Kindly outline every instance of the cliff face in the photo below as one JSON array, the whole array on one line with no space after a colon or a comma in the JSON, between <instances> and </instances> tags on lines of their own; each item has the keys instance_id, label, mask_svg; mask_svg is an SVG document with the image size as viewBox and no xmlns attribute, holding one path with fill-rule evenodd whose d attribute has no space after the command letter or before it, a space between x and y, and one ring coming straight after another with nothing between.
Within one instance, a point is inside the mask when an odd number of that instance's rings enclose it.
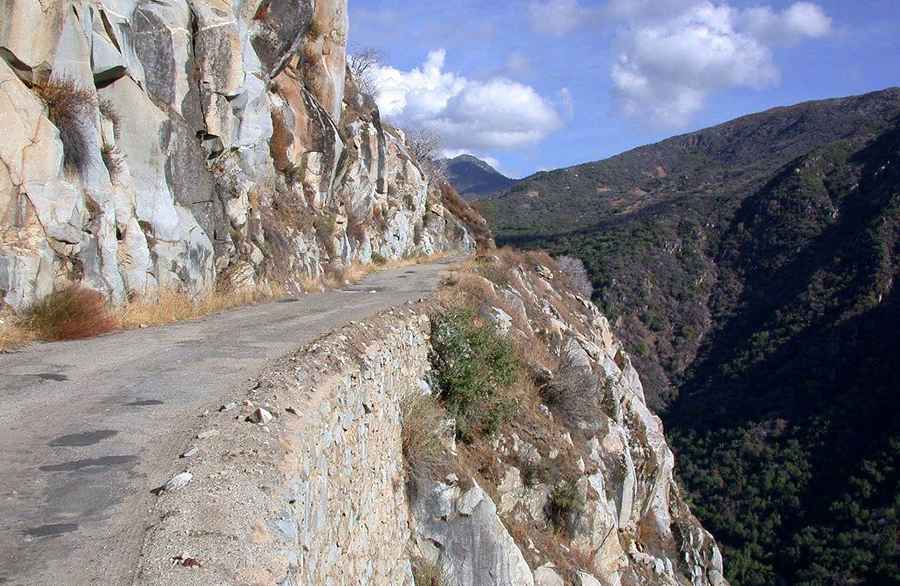
<instances>
[{"instance_id":1,"label":"cliff face","mask_svg":"<svg viewBox=\"0 0 900 586\"><path fill-rule=\"evenodd\" d=\"M456 584L460 586L653 585L726 586L717 544L692 515L671 475L674 463L659 419L646 407L638 374L596 307L573 293L549 258L501 255L475 262L451 275L439 299L393 311L364 323L350 325L274 365L247 394L233 397L236 407L203 418L203 426L217 428L221 434L196 442L203 456L187 462L194 481L187 488L160 496L142 554L138 584L163 584ZM423 424L405 405L416 398L446 395L436 381L434 354L442 317L463 301L503 338L524 346L522 365L544 385L567 385L575 392L577 409L565 401L542 403L548 395L527 384L516 391L516 416L502 424L495 435L456 441L453 431L463 423L441 409L442 465L425 470L410 464L407 428ZM553 524L553 513L564 478L572 481L571 500L581 502L566 531ZM244 419L260 406L275 416L255 426ZM181 554L200 561L200 567L186 569L170 561ZM442 582L423 576L421 568L429 565L443 574Z\"/></svg>"},{"instance_id":2,"label":"cliff face","mask_svg":"<svg viewBox=\"0 0 900 586\"><path fill-rule=\"evenodd\" d=\"M346 72L347 9L345 0L220 2L216 0L103 0L55 1L3 0L0 4L0 119L5 132L0 156L0 301L20 310L62 283L77 281L101 291L117 302L172 287L199 294L217 285L240 288L277 281L291 289L351 262L473 248L468 229L442 207L440 195L407 152L402 133L382 124L372 99L360 94Z\"/></svg>"}]
</instances>

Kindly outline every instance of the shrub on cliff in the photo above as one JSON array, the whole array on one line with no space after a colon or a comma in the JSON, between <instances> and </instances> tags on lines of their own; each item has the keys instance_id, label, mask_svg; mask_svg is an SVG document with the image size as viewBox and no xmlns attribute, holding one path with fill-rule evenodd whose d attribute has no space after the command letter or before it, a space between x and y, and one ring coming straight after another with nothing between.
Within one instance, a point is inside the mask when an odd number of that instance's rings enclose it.
<instances>
[{"instance_id":1,"label":"shrub on cliff","mask_svg":"<svg viewBox=\"0 0 900 586\"><path fill-rule=\"evenodd\" d=\"M98 292L77 286L70 287L57 291L32 305L26 319L27 328L37 333L39 338L52 341L81 339L91 337L114 330L117 326L117 321L108 308L105 298Z\"/></svg>"},{"instance_id":2,"label":"shrub on cliff","mask_svg":"<svg viewBox=\"0 0 900 586\"><path fill-rule=\"evenodd\" d=\"M518 358L510 340L497 333L493 326L477 323L473 312L467 309L453 309L433 318L431 359L442 398L448 409L457 419L458 433L463 440L470 439L475 432L493 436L514 411L514 404L504 393L517 379L519 368Z\"/></svg>"},{"instance_id":3,"label":"shrub on cliff","mask_svg":"<svg viewBox=\"0 0 900 586\"><path fill-rule=\"evenodd\" d=\"M35 86L36 93L46 103L48 110L47 116L59 130L64 152L64 160L66 167L75 171L83 171L88 162L90 145L83 126L90 122L89 118L94 115L96 101L92 92L78 86L73 79L50 80L45 85Z\"/></svg>"},{"instance_id":4,"label":"shrub on cliff","mask_svg":"<svg viewBox=\"0 0 900 586\"><path fill-rule=\"evenodd\" d=\"M551 493L547 508L549 520L558 529L573 537L581 516L585 508L585 500L572 481L562 481L555 486Z\"/></svg>"}]
</instances>

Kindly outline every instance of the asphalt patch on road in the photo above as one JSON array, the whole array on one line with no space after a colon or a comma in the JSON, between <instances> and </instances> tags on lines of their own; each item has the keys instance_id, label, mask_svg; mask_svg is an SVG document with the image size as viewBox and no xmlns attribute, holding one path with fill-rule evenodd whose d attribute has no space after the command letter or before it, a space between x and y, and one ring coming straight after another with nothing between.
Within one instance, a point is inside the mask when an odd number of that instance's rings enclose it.
<instances>
[{"instance_id":1,"label":"asphalt patch on road","mask_svg":"<svg viewBox=\"0 0 900 586\"><path fill-rule=\"evenodd\" d=\"M28 529L23 532L30 537L53 537L79 530L79 525L75 523L62 523L60 524L50 524Z\"/></svg>"},{"instance_id":2,"label":"asphalt patch on road","mask_svg":"<svg viewBox=\"0 0 900 586\"><path fill-rule=\"evenodd\" d=\"M104 468L128 464L137 461L137 456L128 455L124 456L108 456L97 458L85 459L66 462L59 464L42 466L37 469L43 472L65 472L78 471L87 469Z\"/></svg>"},{"instance_id":3,"label":"asphalt patch on road","mask_svg":"<svg viewBox=\"0 0 900 586\"><path fill-rule=\"evenodd\" d=\"M155 399L142 399L127 403L126 402L125 406L134 407L138 407L157 406L165 404L163 401Z\"/></svg>"},{"instance_id":4,"label":"asphalt patch on road","mask_svg":"<svg viewBox=\"0 0 900 586\"><path fill-rule=\"evenodd\" d=\"M94 431L86 432L61 436L51 441L48 445L52 447L83 447L97 444L105 439L111 438L119 433L117 430L98 430Z\"/></svg>"}]
</instances>

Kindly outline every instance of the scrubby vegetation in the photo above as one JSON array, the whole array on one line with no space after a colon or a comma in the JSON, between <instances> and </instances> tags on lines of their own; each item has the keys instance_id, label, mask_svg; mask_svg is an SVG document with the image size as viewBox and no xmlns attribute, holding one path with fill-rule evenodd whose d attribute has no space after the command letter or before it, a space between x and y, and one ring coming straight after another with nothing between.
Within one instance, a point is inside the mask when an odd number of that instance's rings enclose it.
<instances>
[{"instance_id":1,"label":"scrubby vegetation","mask_svg":"<svg viewBox=\"0 0 900 586\"><path fill-rule=\"evenodd\" d=\"M457 419L457 432L462 440L471 440L475 434L494 435L515 410L515 403L505 392L516 380L519 368L517 358L511 341L497 333L493 325L478 323L472 310L456 308L433 318L432 344L433 350L431 358L441 396L449 411Z\"/></svg>"},{"instance_id":2,"label":"scrubby vegetation","mask_svg":"<svg viewBox=\"0 0 900 586\"><path fill-rule=\"evenodd\" d=\"M90 90L81 87L72 79L50 80L42 85L35 86L35 91L46 104L48 109L48 117L58 129L63 146L65 164L68 169L78 172L83 171L89 160L91 146L84 127L90 126L97 107L96 98Z\"/></svg>"},{"instance_id":3,"label":"scrubby vegetation","mask_svg":"<svg viewBox=\"0 0 900 586\"><path fill-rule=\"evenodd\" d=\"M104 297L98 292L76 286L71 286L55 292L32 305L28 311L25 321L27 328L33 331L41 339L54 341L83 339L99 335L116 329L117 322Z\"/></svg>"},{"instance_id":4,"label":"scrubby vegetation","mask_svg":"<svg viewBox=\"0 0 900 586\"><path fill-rule=\"evenodd\" d=\"M898 447L900 414L892 364L900 353L893 330L900 319L897 288L900 229L898 177L900 92L890 91L860 98L772 111L634 151L604 162L539 175L517 185L510 197L494 201L500 240L536 246L580 257L589 269L597 300L625 343L642 377L649 401L663 413L681 477L694 511L723 547L726 573L733 586L772 584L900 584Z\"/></svg>"},{"instance_id":5,"label":"scrubby vegetation","mask_svg":"<svg viewBox=\"0 0 900 586\"><path fill-rule=\"evenodd\" d=\"M431 562L422 558L413 560L413 574L415 586L452 586L450 574L446 568L437 563Z\"/></svg>"},{"instance_id":6,"label":"scrubby vegetation","mask_svg":"<svg viewBox=\"0 0 900 586\"><path fill-rule=\"evenodd\" d=\"M551 492L548 507L548 516L552 524L558 529L570 536L574 535L585 508L585 501L577 489L574 483L568 480L564 480L557 483Z\"/></svg>"},{"instance_id":7,"label":"scrubby vegetation","mask_svg":"<svg viewBox=\"0 0 900 586\"><path fill-rule=\"evenodd\" d=\"M405 463L413 476L428 476L444 461L444 450L442 435L445 426L446 414L436 398L430 395L412 394L403 401L401 408L402 434L402 448Z\"/></svg>"}]
</instances>

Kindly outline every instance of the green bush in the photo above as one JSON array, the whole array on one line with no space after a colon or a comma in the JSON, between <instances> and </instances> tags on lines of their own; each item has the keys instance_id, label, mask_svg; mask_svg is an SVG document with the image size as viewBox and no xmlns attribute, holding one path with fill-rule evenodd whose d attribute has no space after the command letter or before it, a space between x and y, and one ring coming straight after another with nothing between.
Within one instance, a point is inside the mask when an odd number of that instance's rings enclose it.
<instances>
[{"instance_id":1,"label":"green bush","mask_svg":"<svg viewBox=\"0 0 900 586\"><path fill-rule=\"evenodd\" d=\"M550 522L557 528L565 532L570 536L574 535L581 516L585 509L585 501L572 481L563 481L556 485L551 493L548 505L548 514Z\"/></svg>"},{"instance_id":2,"label":"green bush","mask_svg":"<svg viewBox=\"0 0 900 586\"><path fill-rule=\"evenodd\" d=\"M490 436L496 433L502 424L515 413L515 403L503 394L517 379L519 363L510 340L497 333L493 326L476 324L472 310L456 309L435 317L433 321L431 361L436 375L435 379L441 391L441 396L448 409L457 419L458 435L465 441L469 441L478 433Z\"/></svg>"}]
</instances>

